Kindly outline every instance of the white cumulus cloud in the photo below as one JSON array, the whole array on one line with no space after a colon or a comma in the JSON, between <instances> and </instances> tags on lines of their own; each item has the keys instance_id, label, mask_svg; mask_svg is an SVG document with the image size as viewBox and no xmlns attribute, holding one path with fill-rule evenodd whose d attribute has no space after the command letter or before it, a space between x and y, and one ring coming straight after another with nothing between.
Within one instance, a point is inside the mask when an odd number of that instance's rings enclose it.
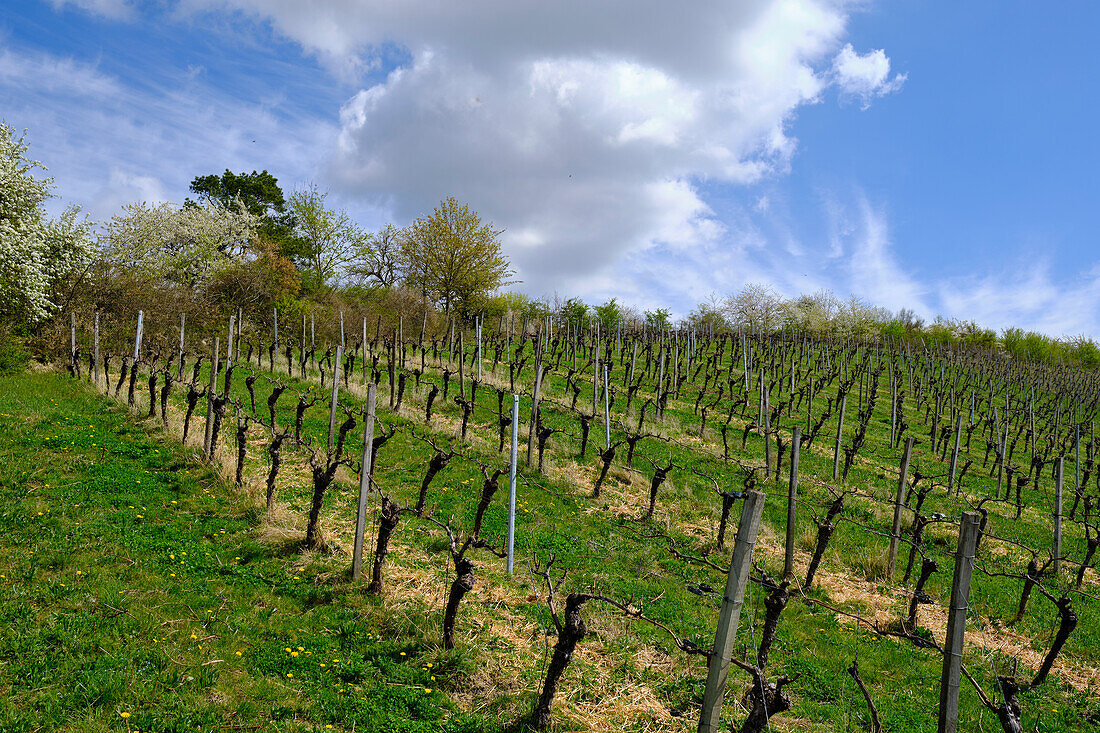
<instances>
[{"instance_id":1,"label":"white cumulus cloud","mask_svg":"<svg viewBox=\"0 0 1100 733\"><path fill-rule=\"evenodd\" d=\"M620 281L630 256L659 247L687 248L713 245L726 229L703 200L704 184L750 185L787 171L798 144L790 129L800 107L818 102L834 80L833 61L846 33L847 3L828 0L699 1L689 9L671 3L631 0L544 2L529 1L446 4L416 0L394 3L381 0L187 0L191 10L232 7L267 23L339 72L367 67L389 46L406 50L408 63L348 98L340 114L341 130L326 170L330 181L344 196L384 208L400 223L431 210L445 196L454 195L506 230L504 241L526 290L535 293L558 291L586 296L585 285Z\"/></svg>"}]
</instances>

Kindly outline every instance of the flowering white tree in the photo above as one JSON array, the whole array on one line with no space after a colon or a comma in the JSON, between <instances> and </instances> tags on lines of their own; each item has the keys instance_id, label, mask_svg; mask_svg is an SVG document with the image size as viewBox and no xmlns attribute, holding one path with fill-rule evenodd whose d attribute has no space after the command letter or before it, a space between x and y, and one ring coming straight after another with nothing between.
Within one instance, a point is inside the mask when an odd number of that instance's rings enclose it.
<instances>
[{"instance_id":1,"label":"flowering white tree","mask_svg":"<svg viewBox=\"0 0 1100 733\"><path fill-rule=\"evenodd\" d=\"M105 258L110 266L129 270L154 281L194 288L199 287L221 271L244 258L261 218L250 213L242 204L234 210L217 204L177 206L167 202L153 207L143 201L126 205L122 214L114 216L105 229Z\"/></svg>"},{"instance_id":2,"label":"flowering white tree","mask_svg":"<svg viewBox=\"0 0 1100 733\"><path fill-rule=\"evenodd\" d=\"M72 206L57 220L50 220L42 206L54 184L51 177L35 177L34 169L47 170L41 163L25 158L28 148L23 135L17 137L12 127L0 122L0 321L34 324L44 319L59 307L57 289L62 282L85 267L94 255L95 249L88 236L88 224L78 220L79 210Z\"/></svg>"}]
</instances>

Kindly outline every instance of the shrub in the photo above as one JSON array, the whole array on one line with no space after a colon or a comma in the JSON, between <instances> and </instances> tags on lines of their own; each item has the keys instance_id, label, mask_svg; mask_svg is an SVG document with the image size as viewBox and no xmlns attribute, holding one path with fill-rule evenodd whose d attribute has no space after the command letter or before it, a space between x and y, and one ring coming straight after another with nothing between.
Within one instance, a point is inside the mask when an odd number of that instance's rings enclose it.
<instances>
[{"instance_id":1,"label":"shrub","mask_svg":"<svg viewBox=\"0 0 1100 733\"><path fill-rule=\"evenodd\" d=\"M0 375L8 375L20 373L26 370L30 360L30 354L26 349L21 339L9 332L0 331Z\"/></svg>"}]
</instances>

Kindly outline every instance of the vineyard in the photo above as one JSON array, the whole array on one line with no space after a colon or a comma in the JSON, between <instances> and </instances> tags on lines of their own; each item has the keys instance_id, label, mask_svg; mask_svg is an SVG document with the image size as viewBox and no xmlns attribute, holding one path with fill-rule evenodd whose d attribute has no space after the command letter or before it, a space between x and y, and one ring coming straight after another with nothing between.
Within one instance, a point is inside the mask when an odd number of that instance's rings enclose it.
<instances>
[{"instance_id":1,"label":"vineyard","mask_svg":"<svg viewBox=\"0 0 1100 733\"><path fill-rule=\"evenodd\" d=\"M452 730L782 731L1088 730L1100 723L1100 577L1092 567L1100 544L1100 473L1094 449L1100 382L1091 371L1013 359L981 347L848 341L800 335L626 328L556 319L450 320L328 312L284 321L282 313L202 320L201 314L73 315L55 334L55 373L6 378L0 416L9 466L0 477L5 532L23 538L0 553L6 628L54 628L0 641L0 722L5 730L75 729ZM157 604L121 583L109 593L79 592L72 557L116 547L141 574L131 582L188 611L161 624ZM81 644L118 651L134 633L175 645L131 658L98 686L59 658ZM47 455L64 476L43 479Z\"/></svg>"}]
</instances>

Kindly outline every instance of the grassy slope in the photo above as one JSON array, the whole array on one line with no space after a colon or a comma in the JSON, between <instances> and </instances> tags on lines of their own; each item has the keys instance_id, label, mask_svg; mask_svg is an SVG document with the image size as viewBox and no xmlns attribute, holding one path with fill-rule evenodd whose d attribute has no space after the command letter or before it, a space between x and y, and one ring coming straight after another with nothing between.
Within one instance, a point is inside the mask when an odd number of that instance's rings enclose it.
<instances>
[{"instance_id":1,"label":"grassy slope","mask_svg":"<svg viewBox=\"0 0 1100 733\"><path fill-rule=\"evenodd\" d=\"M182 731L234 728L288 731L337 729L423 731L483 729L477 719L458 713L438 689L462 660L442 661L412 633L388 634L376 618L377 604L337 583L320 585L296 573L289 560L254 540L255 511L182 453L178 445L137 425L123 412L69 380L51 373L0 379L0 571L0 731L105 730Z\"/></svg>"},{"instance_id":2,"label":"grassy slope","mask_svg":"<svg viewBox=\"0 0 1100 733\"><path fill-rule=\"evenodd\" d=\"M326 534L339 550L328 557L271 555L286 544L269 540L300 537L309 486L292 449L279 483L282 507L251 536L269 539L244 558L269 562L265 579L281 578L275 593L314 614L331 614L363 624L362 633L417 645L421 659L448 671L436 681L453 698L495 719L512 720L527 708L545 662L545 616L523 577L506 582L495 559L479 554L479 585L459 614L459 651L446 655L438 652L438 624L451 570L437 529L411 520L403 521L397 536L387 601L366 601L341 582L354 517L352 477L347 476L332 490L323 520ZM574 438L559 435L552 438L552 468L536 489L522 483L518 546L523 559L555 553L560 566L573 570L572 588L593 585L613 596L641 600L648 615L674 626L680 634L705 645L713 635L716 598L702 599L686 591L687 584L702 581L721 588L719 573L675 561L660 543L638 538L635 525L614 515L638 517L644 507L650 465L636 458L637 474L615 468L602 501L587 498L593 476L592 457L576 466ZM861 730L867 725L865 708L844 668L856 656L889 730L918 730L933 727L940 661L938 654L860 632L813 607L793 602L784 615L769 668L773 674L803 674L792 688L796 707L775 721L776 729ZM666 637L593 606L587 611L593 635L565 679L560 715L562 728L690 730L706 669L675 650ZM841 524L822 569L834 574L813 592L855 611L897 617L907 600L878 581L886 541L850 524ZM659 496L657 522L697 553L712 543L716 500L707 482L679 469ZM1024 697L1026 727L1044 730L1085 730L1096 697L1054 680ZM881 398L864 455L871 461L854 469L849 483L884 498L892 491L897 454L887 446L888 404ZM428 450L400 432L379 456L379 481L403 501L414 499ZM468 461L455 460L433 484L429 503L469 527L481 475ZM978 625L993 638L1014 608L1019 582L981 577L971 598ZM820 513L826 504L825 482L831 467L831 439L826 428L813 450L802 453L803 507ZM701 449L643 442L638 453L698 468L719 479L723 487L740 488L737 474L705 458ZM1077 606L1083 620L1067 646L1067 659L1080 672L1097 666L1096 607L1083 598ZM783 529L784 488L768 483L767 534L756 557L775 573L780 560L775 538ZM469 452L497 465L491 393L481 392ZM1049 541L1048 518L1033 508L1019 524L994 516L993 529L1037 548ZM1018 636L1040 656L1050 639L1052 605L1036 598ZM740 639L748 647L763 620L762 591L751 587ZM845 515L883 531L890 519L875 503L852 499ZM686 442L694 421L689 405L673 403L665 431ZM983 634L973 634L967 662L989 688L991 676L981 654ZM328 414L321 404L307 412L306 434L322 444ZM457 407L437 401L436 438L453 430ZM940 560L954 545L951 526L930 534L930 549ZM928 589L942 604L950 579L950 565L942 562ZM957 514L965 505L936 493L924 510ZM505 518L499 498L487 518L486 535L499 539ZM962 720L972 724L981 713L971 690L963 689ZM58 383L31 390L30 409L41 409L42 394L72 389ZM249 466L254 479L265 471L261 446L253 444ZM288 391L280 403L280 422L292 421L295 398ZM758 461L763 450L755 434L738 457ZM247 720L266 721L271 700L260 697ZM415 417L423 402L423 392L407 395L407 416ZM916 463L931 474L940 470L918 445ZM575 431L577 422L546 410L550 423ZM967 488L978 496L990 483L972 473ZM261 412L269 389L263 378L256 385ZM556 377L548 381L549 393L560 395L564 384ZM1003 670L1012 652L992 655ZM238 373L234 392L243 397L243 374ZM234 502L243 517L251 504L246 500ZM594 426L592 441L602 442L602 426ZM813 525L802 519L805 546ZM741 718L732 699L726 713ZM744 680L731 678L735 693ZM274 653L286 647L275 640Z\"/></svg>"}]
</instances>

